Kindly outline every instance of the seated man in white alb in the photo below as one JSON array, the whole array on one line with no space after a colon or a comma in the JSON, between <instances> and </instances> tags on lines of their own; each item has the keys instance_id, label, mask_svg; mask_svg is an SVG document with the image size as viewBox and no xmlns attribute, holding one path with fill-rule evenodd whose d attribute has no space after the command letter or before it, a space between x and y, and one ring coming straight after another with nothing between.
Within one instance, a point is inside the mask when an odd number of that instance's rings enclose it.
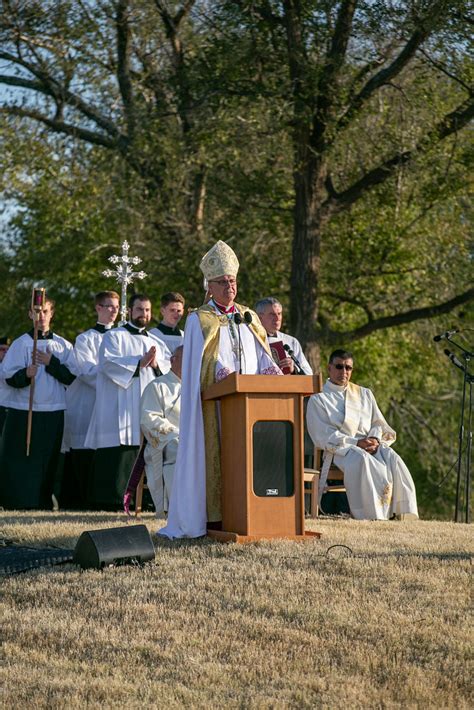
<instances>
[{"instance_id":1,"label":"seated man in white alb","mask_svg":"<svg viewBox=\"0 0 474 710\"><path fill-rule=\"evenodd\" d=\"M141 401L141 429L147 441L144 454L145 468L148 487L153 500L157 517L161 517L163 513L168 511L168 502L170 497L179 439L179 425L181 398L181 376L183 347L179 346L171 357L171 370L166 374L158 377L147 385L143 393Z\"/></svg>"},{"instance_id":2,"label":"seated man in white alb","mask_svg":"<svg viewBox=\"0 0 474 710\"><path fill-rule=\"evenodd\" d=\"M255 306L255 310L259 317L261 322L267 333L268 341L272 350L272 355L275 349L271 345L280 342L287 353L286 357L282 357L283 353L277 358L277 363L285 374L298 374L313 375L312 369L305 356L298 340L294 337L280 331L282 325L283 315L283 309L281 304L275 297L267 297L258 301Z\"/></svg>"},{"instance_id":3,"label":"seated man in white alb","mask_svg":"<svg viewBox=\"0 0 474 710\"><path fill-rule=\"evenodd\" d=\"M405 519L418 517L415 487L410 472L399 455L390 448L396 438L395 431L388 425L378 407L372 391L350 382L353 368L353 355L345 350L334 350L329 359L328 369L329 377L321 392L312 396L309 401L307 411L307 427L314 444L325 452L320 481L320 496L325 485L331 461L344 472L344 483L352 516L357 519L386 520L394 516Z\"/></svg>"}]
</instances>

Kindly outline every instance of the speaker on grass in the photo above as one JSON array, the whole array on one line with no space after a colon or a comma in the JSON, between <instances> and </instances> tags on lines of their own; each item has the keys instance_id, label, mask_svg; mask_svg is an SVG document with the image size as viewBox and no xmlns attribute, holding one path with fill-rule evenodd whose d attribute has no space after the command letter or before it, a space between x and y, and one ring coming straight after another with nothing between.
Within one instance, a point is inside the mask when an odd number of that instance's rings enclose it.
<instances>
[{"instance_id":1,"label":"speaker on grass","mask_svg":"<svg viewBox=\"0 0 474 710\"><path fill-rule=\"evenodd\" d=\"M122 527L83 532L76 545L74 552L73 562L80 565L82 569L92 568L101 569L105 566L141 563L155 559L155 552L151 537L145 525L135 525Z\"/></svg>"}]
</instances>

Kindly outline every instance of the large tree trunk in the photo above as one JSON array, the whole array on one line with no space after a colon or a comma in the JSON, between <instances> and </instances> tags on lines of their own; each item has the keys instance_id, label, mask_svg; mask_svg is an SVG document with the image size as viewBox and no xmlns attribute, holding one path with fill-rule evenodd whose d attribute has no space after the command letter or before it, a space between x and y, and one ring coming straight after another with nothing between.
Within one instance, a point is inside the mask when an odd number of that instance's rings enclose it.
<instances>
[{"instance_id":1,"label":"large tree trunk","mask_svg":"<svg viewBox=\"0 0 474 710\"><path fill-rule=\"evenodd\" d=\"M324 184L326 173L325 163L308 157L304 160L296 160L300 169L295 170L294 177L295 200L294 213L294 230L292 250L291 283L291 302L290 311L292 330L300 341L310 363L316 372L319 370L320 361L319 344L315 342L314 334L319 312L320 280L320 252L323 221L321 206L326 195ZM296 150L300 155L307 152L305 145Z\"/></svg>"}]
</instances>

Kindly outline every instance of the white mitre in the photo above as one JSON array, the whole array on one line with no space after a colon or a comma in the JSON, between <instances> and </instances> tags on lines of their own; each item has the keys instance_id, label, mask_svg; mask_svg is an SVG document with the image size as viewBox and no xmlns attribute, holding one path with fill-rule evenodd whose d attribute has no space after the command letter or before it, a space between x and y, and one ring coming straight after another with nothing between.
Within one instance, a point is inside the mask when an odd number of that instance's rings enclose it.
<instances>
[{"instance_id":1,"label":"white mitre","mask_svg":"<svg viewBox=\"0 0 474 710\"><path fill-rule=\"evenodd\" d=\"M199 264L202 271L206 282L220 277L226 275L236 277L239 269L239 262L235 253L225 242L219 240L204 256Z\"/></svg>"}]
</instances>

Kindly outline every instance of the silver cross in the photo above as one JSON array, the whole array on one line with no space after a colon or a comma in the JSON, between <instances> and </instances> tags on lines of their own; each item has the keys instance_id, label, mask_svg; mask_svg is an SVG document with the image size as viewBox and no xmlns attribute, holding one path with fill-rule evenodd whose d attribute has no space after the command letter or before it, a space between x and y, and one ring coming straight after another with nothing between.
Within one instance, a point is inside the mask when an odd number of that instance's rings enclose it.
<instances>
[{"instance_id":1,"label":"silver cross","mask_svg":"<svg viewBox=\"0 0 474 710\"><path fill-rule=\"evenodd\" d=\"M120 313L121 317L119 325L124 325L127 321L127 286L132 283L135 278L142 279L148 277L144 271L134 272L132 268L142 262L142 258L135 256L131 258L128 254L130 246L126 240L122 245L122 256L111 255L108 260L115 265L115 271L111 269L106 269L101 273L107 277L115 277L117 281L121 284L121 308Z\"/></svg>"}]
</instances>

